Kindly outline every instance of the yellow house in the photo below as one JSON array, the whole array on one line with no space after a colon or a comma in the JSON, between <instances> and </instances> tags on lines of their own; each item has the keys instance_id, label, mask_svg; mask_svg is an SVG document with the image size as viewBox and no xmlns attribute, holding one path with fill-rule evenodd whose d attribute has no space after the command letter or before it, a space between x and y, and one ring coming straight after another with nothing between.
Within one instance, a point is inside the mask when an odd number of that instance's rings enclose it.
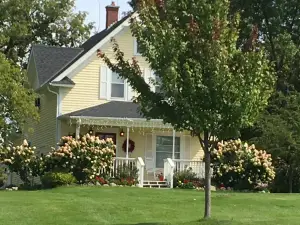
<instances>
[{"instance_id":1,"label":"yellow house","mask_svg":"<svg viewBox=\"0 0 300 225\"><path fill-rule=\"evenodd\" d=\"M200 174L200 165L202 161L203 152L197 138L192 138L188 132L175 132L170 124L163 124L161 120L146 120L138 111L138 105L132 102L132 97L136 94L125 80L120 79L117 74L111 71L101 59L97 58L97 50L100 49L113 58L113 53L110 39L114 37L125 54L126 58L130 59L135 55L142 69L145 80L151 85L148 81L153 76L153 72L144 58L139 54L137 42L131 34L129 24L130 14L118 21L118 7L113 4L106 7L107 14L106 29L94 35L79 48L71 48L34 45L31 52L28 69L29 80L32 86L40 96L36 103L40 110L40 122L34 126L34 132L26 137L41 153L47 152L55 146L61 136L72 135L81 135L90 132L103 138L112 138L116 144L116 163L126 160L135 160L145 173L145 180L155 180L155 174L162 172L166 178L171 173L172 168L182 169L187 166L193 166ZM154 92L155 87L151 87Z\"/></svg>"}]
</instances>

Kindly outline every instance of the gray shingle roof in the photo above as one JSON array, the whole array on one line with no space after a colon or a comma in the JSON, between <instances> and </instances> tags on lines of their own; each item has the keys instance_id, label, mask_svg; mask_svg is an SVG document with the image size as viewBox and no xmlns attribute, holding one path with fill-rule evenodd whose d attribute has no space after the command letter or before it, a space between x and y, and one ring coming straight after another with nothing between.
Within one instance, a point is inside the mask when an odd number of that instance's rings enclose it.
<instances>
[{"instance_id":1,"label":"gray shingle roof","mask_svg":"<svg viewBox=\"0 0 300 225\"><path fill-rule=\"evenodd\" d=\"M57 84L64 84L71 85L75 85L74 80L73 82L70 78L66 77L64 78L60 81L53 81L50 83Z\"/></svg>"},{"instance_id":2,"label":"gray shingle roof","mask_svg":"<svg viewBox=\"0 0 300 225\"><path fill-rule=\"evenodd\" d=\"M51 46L39 45L33 45L32 52L34 57L38 75L40 87L44 85L44 84L53 80L68 68L103 39L108 36L111 32L121 25L127 19L131 16L131 13L114 24L110 27L96 34L90 38L78 48L71 48Z\"/></svg>"},{"instance_id":3,"label":"gray shingle roof","mask_svg":"<svg viewBox=\"0 0 300 225\"><path fill-rule=\"evenodd\" d=\"M65 66L80 54L83 50L84 49L78 48L74 48L56 47L41 45L33 45L32 50L32 51L34 58L38 76L40 86L41 86L46 82L48 81L54 76Z\"/></svg>"},{"instance_id":4,"label":"gray shingle roof","mask_svg":"<svg viewBox=\"0 0 300 225\"><path fill-rule=\"evenodd\" d=\"M103 39L108 36L111 32L121 25L125 20L129 18L132 14L130 14L126 16L119 21L117 22L107 29L104 30L96 34L91 37L84 43L80 46L83 50L80 54L66 65L59 73L52 77L52 81L54 79L67 69L69 67L80 58L97 44Z\"/></svg>"},{"instance_id":5,"label":"gray shingle roof","mask_svg":"<svg viewBox=\"0 0 300 225\"><path fill-rule=\"evenodd\" d=\"M145 118L139 113L138 108L138 104L131 102L112 101L107 103L91 107L77 111L64 115L60 116L63 117L77 116L88 117L103 117L124 118Z\"/></svg>"}]
</instances>

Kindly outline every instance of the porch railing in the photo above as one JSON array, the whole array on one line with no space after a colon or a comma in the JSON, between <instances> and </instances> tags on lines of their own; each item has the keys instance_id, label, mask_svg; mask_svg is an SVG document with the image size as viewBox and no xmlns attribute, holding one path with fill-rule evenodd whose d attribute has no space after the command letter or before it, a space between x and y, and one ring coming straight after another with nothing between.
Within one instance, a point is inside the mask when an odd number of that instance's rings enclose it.
<instances>
[{"instance_id":1,"label":"porch railing","mask_svg":"<svg viewBox=\"0 0 300 225\"><path fill-rule=\"evenodd\" d=\"M193 160L177 159L173 159L175 166L174 172L181 172L185 170L191 169L193 173L196 173L197 177L200 178L204 178L205 176L205 164L203 161L197 160Z\"/></svg>"},{"instance_id":2,"label":"porch railing","mask_svg":"<svg viewBox=\"0 0 300 225\"><path fill-rule=\"evenodd\" d=\"M164 159L164 180L166 180L170 188L173 188L173 181L174 171L175 165L171 158L166 158L168 159Z\"/></svg>"},{"instance_id":3,"label":"porch railing","mask_svg":"<svg viewBox=\"0 0 300 225\"><path fill-rule=\"evenodd\" d=\"M115 157L113 160L113 165L111 170L109 171L104 170L100 171L100 173L108 175L110 177L115 178L113 177L118 177L123 170L124 170L124 166L125 166L131 170L134 170L136 167L138 170L138 185L139 187L143 187L144 179L144 169L145 165L143 160L141 157L135 158Z\"/></svg>"}]
</instances>

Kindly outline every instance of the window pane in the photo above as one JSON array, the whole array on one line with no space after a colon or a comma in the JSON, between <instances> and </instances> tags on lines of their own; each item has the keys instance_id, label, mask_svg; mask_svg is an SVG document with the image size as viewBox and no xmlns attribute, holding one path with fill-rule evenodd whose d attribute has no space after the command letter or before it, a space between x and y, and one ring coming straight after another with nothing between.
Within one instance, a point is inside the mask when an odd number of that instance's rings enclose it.
<instances>
[{"instance_id":1,"label":"window pane","mask_svg":"<svg viewBox=\"0 0 300 225\"><path fill-rule=\"evenodd\" d=\"M120 98L124 98L124 84L111 84L111 97Z\"/></svg>"},{"instance_id":2,"label":"window pane","mask_svg":"<svg viewBox=\"0 0 300 225\"><path fill-rule=\"evenodd\" d=\"M124 79L121 79L117 73L113 72L112 73L112 83L124 83Z\"/></svg>"},{"instance_id":3,"label":"window pane","mask_svg":"<svg viewBox=\"0 0 300 225\"><path fill-rule=\"evenodd\" d=\"M136 40L136 48L137 54L141 54L140 46Z\"/></svg>"},{"instance_id":4,"label":"window pane","mask_svg":"<svg viewBox=\"0 0 300 225\"><path fill-rule=\"evenodd\" d=\"M163 160L167 158L172 158L173 150L173 137L171 136L157 136L156 141L156 167L159 168L163 168L163 164L164 164ZM175 157L176 159L180 159L180 139L179 137L175 137Z\"/></svg>"}]
</instances>

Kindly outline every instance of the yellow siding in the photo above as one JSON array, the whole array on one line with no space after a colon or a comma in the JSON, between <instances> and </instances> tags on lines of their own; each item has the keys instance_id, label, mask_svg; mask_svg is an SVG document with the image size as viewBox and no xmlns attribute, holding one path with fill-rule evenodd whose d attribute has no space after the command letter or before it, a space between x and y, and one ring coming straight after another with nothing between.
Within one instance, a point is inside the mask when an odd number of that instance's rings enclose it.
<instances>
[{"instance_id":1,"label":"yellow siding","mask_svg":"<svg viewBox=\"0 0 300 225\"><path fill-rule=\"evenodd\" d=\"M57 98L55 94L51 93L45 88L43 88L40 93L41 95L40 121L32 125L33 131L27 134L27 138L32 144L32 146L36 146L39 153L44 153L50 151L52 147L56 147L56 106Z\"/></svg>"},{"instance_id":2,"label":"yellow siding","mask_svg":"<svg viewBox=\"0 0 300 225\"><path fill-rule=\"evenodd\" d=\"M105 65L104 64L101 59L97 59L96 52L94 58L89 62L87 66L83 68L80 72L75 75L72 79L76 84L72 89L64 88L62 91L62 112L63 114L78 110L97 105L107 102L99 98L100 72L101 65ZM121 49L125 54L125 58L131 59L134 55L134 38L132 37L129 29L127 27L122 31L115 37ZM101 49L113 60L113 53L111 43L109 42ZM142 69L149 67L145 60L140 56L136 56Z\"/></svg>"}]
</instances>

